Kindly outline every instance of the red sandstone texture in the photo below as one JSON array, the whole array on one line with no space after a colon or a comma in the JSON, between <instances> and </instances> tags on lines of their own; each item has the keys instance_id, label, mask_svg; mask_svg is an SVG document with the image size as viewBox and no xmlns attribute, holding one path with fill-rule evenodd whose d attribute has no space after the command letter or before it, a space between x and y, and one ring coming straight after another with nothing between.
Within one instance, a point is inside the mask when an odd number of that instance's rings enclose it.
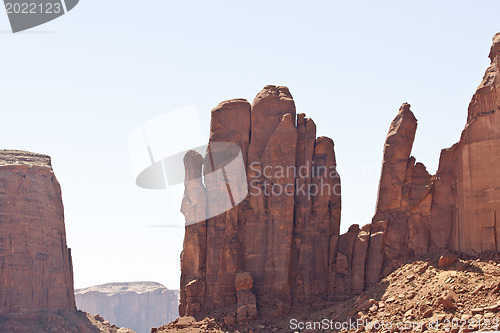
<instances>
[{"instance_id":1,"label":"red sandstone texture","mask_svg":"<svg viewBox=\"0 0 500 333\"><path fill-rule=\"evenodd\" d=\"M212 111L210 142L231 142L239 145L246 163L250 195L243 203L221 215L186 227L182 265L180 315L202 315L224 309L220 314L230 321L232 316L239 323L254 319L257 315L257 308L269 310L268 315L276 317L288 312L293 306L304 307L321 306L335 290L334 280L327 277L332 274L340 223L340 181L337 175L333 141L328 138L316 138L314 122L303 114L296 115L294 102L290 93L286 87L266 86L257 96L252 105L241 99L223 102ZM188 220L193 216L202 216L219 202L210 202L210 191L226 191L224 179L211 179L194 183L188 181L199 177L207 168L207 158L190 151L185 158L187 186L182 210ZM294 187L328 184L332 190L313 195L308 190L297 192ZM279 170L304 167L305 171L300 174ZM322 172L314 173L313 166L322 166ZM280 194L273 193L273 188L283 190Z\"/></svg>"},{"instance_id":2,"label":"red sandstone texture","mask_svg":"<svg viewBox=\"0 0 500 333\"><path fill-rule=\"evenodd\" d=\"M376 285L409 258L454 252L469 255L500 251L500 230L497 225L500 209L500 115L500 34L496 34L490 54L491 64L470 103L467 124L458 143L442 152L437 174L433 176L410 154L418 123L408 104L404 102L392 123L385 144L376 212L371 224L361 227L353 225L346 234L340 235L340 177L313 170L324 165L323 170L335 170L336 164L333 141L327 137L316 138L316 124L302 114L297 115L291 94L286 87L266 86L257 96L251 106L242 99L223 102L212 111L211 142L224 141L239 144L248 168L249 195L243 203L221 215L187 227L182 262L180 314L201 317L208 315L224 319L228 326L255 318L276 318L295 310L306 311L324 307L330 302L346 299ZM215 203L206 201L208 190L223 190L222 185L204 184L201 180L195 187L186 187L183 211L187 219L192 213L200 216ZM247 290L255 295L257 314L239 313L243 305L240 301L238 278L243 274L254 282ZM191 152L185 159L188 180L203 173L203 157ZM301 193L301 185L330 184L336 190L326 193ZM311 166L306 173L277 175L276 169L294 167ZM278 184L293 194L278 194L265 190ZM444 256L443 265L454 264ZM244 306L254 299L247 296ZM275 171L266 174L263 169Z\"/></svg>"},{"instance_id":3,"label":"red sandstone texture","mask_svg":"<svg viewBox=\"0 0 500 333\"><path fill-rule=\"evenodd\" d=\"M64 214L60 187L52 169L49 156L20 151L2 150L0 154L0 332L117 332L120 328L103 323L96 324L84 313L76 310L73 283L73 273L70 249L66 245ZM128 332L125 328L119 332Z\"/></svg>"},{"instance_id":4,"label":"red sandstone texture","mask_svg":"<svg viewBox=\"0 0 500 333\"><path fill-rule=\"evenodd\" d=\"M73 289L73 280L70 250L66 246L64 215L60 187L50 165L50 158L46 156L12 151L0 151L0 255L2 259L0 270L0 313L10 313L32 311L54 311L61 310L76 311Z\"/></svg>"}]
</instances>

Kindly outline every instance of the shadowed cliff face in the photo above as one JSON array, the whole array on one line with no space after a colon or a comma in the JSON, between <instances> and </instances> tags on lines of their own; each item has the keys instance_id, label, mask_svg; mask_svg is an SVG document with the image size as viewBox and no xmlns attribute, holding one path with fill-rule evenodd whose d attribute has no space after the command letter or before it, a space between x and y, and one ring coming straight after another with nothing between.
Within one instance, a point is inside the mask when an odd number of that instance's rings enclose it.
<instances>
[{"instance_id":1,"label":"shadowed cliff face","mask_svg":"<svg viewBox=\"0 0 500 333\"><path fill-rule=\"evenodd\" d=\"M500 225L498 225L500 208L500 91L500 33L494 37L494 42L489 55L491 62L480 85L475 93L469 106L467 125L462 133L460 141L452 147L442 151L435 183L436 195L433 200L432 219L433 227L438 227L439 233L431 238L435 246L448 247L453 250L473 255L486 251L500 251Z\"/></svg>"},{"instance_id":2,"label":"shadowed cliff face","mask_svg":"<svg viewBox=\"0 0 500 333\"><path fill-rule=\"evenodd\" d=\"M246 155L249 195L243 203L223 214L194 225L186 226L182 264L180 315L200 316L207 314L223 317L228 325L260 317L278 317L292 310L309 310L323 307L330 301L340 300L358 294L398 268L404 260L424 255L453 251L471 255L500 250L500 228L497 223L500 206L500 107L499 87L500 34L496 34L490 53L491 64L470 103L467 124L458 143L442 152L436 176L429 175L424 165L411 156L417 121L408 104L404 103L391 124L385 144L376 212L371 224L363 226L353 225L346 234L340 236L340 177L335 173L336 165L333 141L324 137L316 138L316 124L302 114L296 114L292 97L286 87L267 86L259 93L251 106L244 100L225 101L212 111L212 138L238 144ZM199 215L213 203L206 201L206 194L211 185L199 182L196 188L186 187L183 213ZM193 172L201 174L202 156L190 154L185 159L187 181ZM244 301L240 301L234 280L243 273L251 283ZM277 170L306 167L306 172L277 174ZM336 190L327 192L313 190L325 184ZM254 298L258 314L247 312ZM283 193L272 192L273 186L284 189Z\"/></svg>"},{"instance_id":3,"label":"shadowed cliff face","mask_svg":"<svg viewBox=\"0 0 500 333\"><path fill-rule=\"evenodd\" d=\"M52 169L50 157L23 151L0 150L0 332L117 332L119 328L94 319L86 314L76 310L73 286L73 276L71 254L66 245L64 214L60 187ZM121 332L134 332L122 328Z\"/></svg>"},{"instance_id":4,"label":"shadowed cliff face","mask_svg":"<svg viewBox=\"0 0 500 333\"><path fill-rule=\"evenodd\" d=\"M1 260L0 271L0 313L6 313L67 310L76 311L73 289L73 276L70 250L66 246L64 215L60 187L54 175L48 156L18 151L0 151L0 256Z\"/></svg>"}]
</instances>

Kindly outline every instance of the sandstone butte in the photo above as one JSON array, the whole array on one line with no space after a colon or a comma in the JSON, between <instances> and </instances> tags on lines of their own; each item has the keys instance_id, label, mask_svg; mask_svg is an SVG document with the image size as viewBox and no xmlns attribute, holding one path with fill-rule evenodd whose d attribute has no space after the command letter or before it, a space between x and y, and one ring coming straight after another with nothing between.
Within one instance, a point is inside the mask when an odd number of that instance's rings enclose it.
<instances>
[{"instance_id":1,"label":"sandstone butte","mask_svg":"<svg viewBox=\"0 0 500 333\"><path fill-rule=\"evenodd\" d=\"M155 282L126 282L122 283L109 283L82 289L75 290L75 298L77 307L83 311L94 314L99 314L108 321L119 326L128 327L138 333L149 333L152 327L156 327L174 320L178 317L178 291L169 290L164 286Z\"/></svg>"},{"instance_id":2,"label":"sandstone butte","mask_svg":"<svg viewBox=\"0 0 500 333\"><path fill-rule=\"evenodd\" d=\"M376 211L371 223L361 227L353 224L345 234L339 235L341 207L340 177L323 172L313 172L321 166L335 169L336 163L333 140L325 137L316 138L316 124L303 114L297 114L292 96L286 87L268 85L258 94L251 105L244 99L224 101L212 110L210 143L229 142L239 145L246 163L248 180L254 182L245 201L223 214L186 227L181 263L180 315L201 318L207 315L222 319L229 326L245 323L255 318L277 318L293 311L307 311L321 308L332 302L359 294L401 266L404 260L426 255L454 252L469 255L500 251L500 229L497 225L500 209L500 35L496 34L489 56L491 63L469 106L467 123L458 143L442 151L437 175L430 175L424 165L410 155L418 123L408 104L404 103L391 124L384 148L382 169ZM200 177L209 158L192 151L185 155L186 181L200 179L186 187L182 210L188 221L193 215L203 216L211 206L219 204L210 200L210 191L225 191L224 179L211 178L204 184ZM337 190L308 196L298 191L280 195L270 192L267 196L263 190L273 184L283 185L322 184L327 183ZM265 168L291 167L312 166L307 173L279 176L261 172Z\"/></svg>"},{"instance_id":3,"label":"sandstone butte","mask_svg":"<svg viewBox=\"0 0 500 333\"><path fill-rule=\"evenodd\" d=\"M119 328L99 323L92 323L89 317L76 309L73 282L73 270L70 250L66 244L64 214L60 186L52 170L50 157L43 155L20 151L2 150L0 154L0 332L117 332ZM130 332L124 329L120 332Z\"/></svg>"}]
</instances>

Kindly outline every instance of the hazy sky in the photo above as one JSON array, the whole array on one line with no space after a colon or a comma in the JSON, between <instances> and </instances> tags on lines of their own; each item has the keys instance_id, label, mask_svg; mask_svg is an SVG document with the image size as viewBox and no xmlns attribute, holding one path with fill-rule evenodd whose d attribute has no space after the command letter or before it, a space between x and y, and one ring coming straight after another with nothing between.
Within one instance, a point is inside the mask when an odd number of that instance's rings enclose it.
<instances>
[{"instance_id":1,"label":"hazy sky","mask_svg":"<svg viewBox=\"0 0 500 333\"><path fill-rule=\"evenodd\" d=\"M500 10L499 1L245 1L177 1L83 0L71 12L56 20L25 33L11 34L6 13L0 14L0 37L2 53L0 65L0 148L20 149L49 154L61 186L65 207L68 244L72 249L76 287L85 287L106 282L148 280L157 281L173 289L179 288L179 256L182 246L183 228L155 228L150 225L168 224L173 219L165 192L141 189L135 186L128 150L128 137L134 128L154 117L187 105L197 105L204 128L208 129L211 109L223 100L242 97L250 101L267 84L287 85L294 97L297 109L315 120L319 134L334 139L343 192L342 230L354 223L365 224L370 222L374 212L384 141L391 121L403 102L409 102L419 122L413 154L432 174L436 171L440 150L457 142L466 120L467 106L489 63L488 55L492 36L500 30L500 21L494 17ZM171 119L168 126L176 127L176 119Z\"/></svg>"}]
</instances>

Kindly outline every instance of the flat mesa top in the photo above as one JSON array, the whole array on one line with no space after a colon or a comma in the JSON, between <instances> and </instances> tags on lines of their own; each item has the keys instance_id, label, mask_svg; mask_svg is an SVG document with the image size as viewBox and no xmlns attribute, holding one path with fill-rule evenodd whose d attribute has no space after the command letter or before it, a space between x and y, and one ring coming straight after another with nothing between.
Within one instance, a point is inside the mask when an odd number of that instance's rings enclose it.
<instances>
[{"instance_id":1,"label":"flat mesa top","mask_svg":"<svg viewBox=\"0 0 500 333\"><path fill-rule=\"evenodd\" d=\"M157 290L168 290L166 287L159 283L155 282L135 282L113 283L109 283L81 289L76 289L74 294L83 294L91 292L96 292L111 295L117 294L130 293L130 292L140 294L150 292Z\"/></svg>"},{"instance_id":2,"label":"flat mesa top","mask_svg":"<svg viewBox=\"0 0 500 333\"><path fill-rule=\"evenodd\" d=\"M26 151L16 150L0 150L0 167L4 166L19 165L37 166L46 167L51 167L51 158L46 155L34 153Z\"/></svg>"}]
</instances>

